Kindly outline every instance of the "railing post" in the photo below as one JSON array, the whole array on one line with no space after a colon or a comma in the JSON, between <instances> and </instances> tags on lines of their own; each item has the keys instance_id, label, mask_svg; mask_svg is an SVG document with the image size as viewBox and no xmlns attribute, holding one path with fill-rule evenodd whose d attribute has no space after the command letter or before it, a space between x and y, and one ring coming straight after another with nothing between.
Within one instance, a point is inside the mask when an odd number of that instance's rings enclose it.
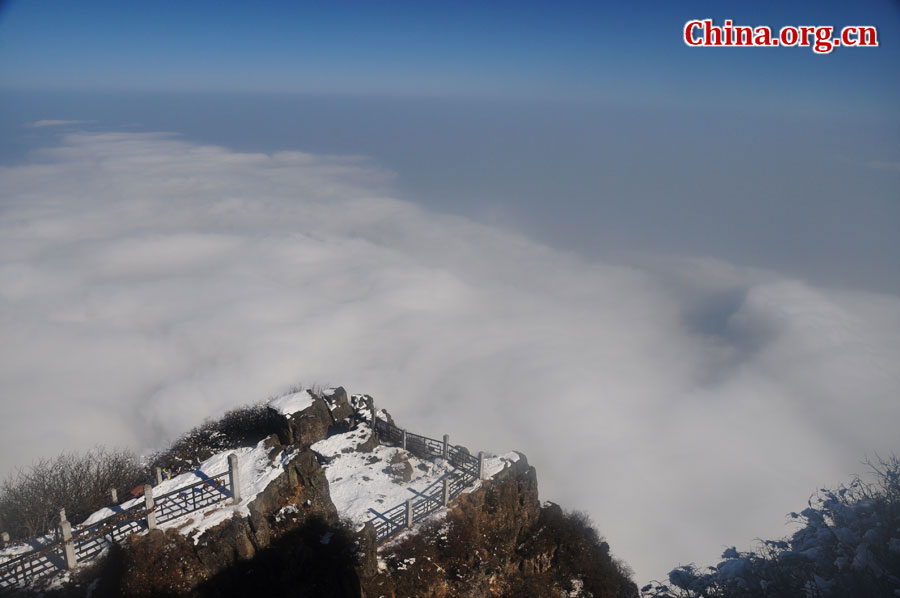
<instances>
[{"instance_id":1,"label":"railing post","mask_svg":"<svg viewBox=\"0 0 900 598\"><path fill-rule=\"evenodd\" d=\"M160 467L156 467L155 470L156 485L160 485L162 482L162 471Z\"/></svg>"},{"instance_id":2,"label":"railing post","mask_svg":"<svg viewBox=\"0 0 900 598\"><path fill-rule=\"evenodd\" d=\"M406 527L411 528L413 524L413 506L412 499L408 499L406 502Z\"/></svg>"},{"instance_id":3,"label":"railing post","mask_svg":"<svg viewBox=\"0 0 900 598\"><path fill-rule=\"evenodd\" d=\"M111 500L113 505L117 505L119 503L118 498L117 491L115 488L111 488L110 491Z\"/></svg>"},{"instance_id":4,"label":"railing post","mask_svg":"<svg viewBox=\"0 0 900 598\"><path fill-rule=\"evenodd\" d=\"M447 508L450 498L450 491L448 478L444 476L443 480L442 505Z\"/></svg>"},{"instance_id":5,"label":"railing post","mask_svg":"<svg viewBox=\"0 0 900 598\"><path fill-rule=\"evenodd\" d=\"M484 476L485 454L482 450L478 454L478 479L481 480L485 479Z\"/></svg>"},{"instance_id":6,"label":"railing post","mask_svg":"<svg viewBox=\"0 0 900 598\"><path fill-rule=\"evenodd\" d=\"M443 459L449 459L449 435L445 434L443 437L443 441L442 454Z\"/></svg>"},{"instance_id":7,"label":"railing post","mask_svg":"<svg viewBox=\"0 0 900 598\"><path fill-rule=\"evenodd\" d=\"M407 433L405 429L401 430L401 441L402 449L405 450L407 449Z\"/></svg>"},{"instance_id":8,"label":"railing post","mask_svg":"<svg viewBox=\"0 0 900 598\"><path fill-rule=\"evenodd\" d=\"M60 521L59 528L63 543L64 556L67 569L72 570L77 566L77 560L72 533L71 523L67 521L65 511L63 508L60 512Z\"/></svg>"},{"instance_id":9,"label":"railing post","mask_svg":"<svg viewBox=\"0 0 900 598\"><path fill-rule=\"evenodd\" d=\"M4 547L10 543L10 537L9 533L5 532L1 533L0 534L0 548Z\"/></svg>"},{"instance_id":10,"label":"railing post","mask_svg":"<svg viewBox=\"0 0 900 598\"><path fill-rule=\"evenodd\" d=\"M157 528L157 524L154 510L155 504L153 494L153 486L146 484L144 488L145 507L146 513L146 519L148 530L153 530Z\"/></svg>"},{"instance_id":11,"label":"railing post","mask_svg":"<svg viewBox=\"0 0 900 598\"><path fill-rule=\"evenodd\" d=\"M232 495L233 502L237 505L241 500L240 483L238 465L238 458L236 454L232 453L228 458L229 472L228 470L229 479L229 483Z\"/></svg>"},{"instance_id":12,"label":"railing post","mask_svg":"<svg viewBox=\"0 0 900 598\"><path fill-rule=\"evenodd\" d=\"M67 521L67 517L66 512L63 507L59 512L59 522ZM57 541L61 539L61 534L59 525L56 530L56 539Z\"/></svg>"}]
</instances>

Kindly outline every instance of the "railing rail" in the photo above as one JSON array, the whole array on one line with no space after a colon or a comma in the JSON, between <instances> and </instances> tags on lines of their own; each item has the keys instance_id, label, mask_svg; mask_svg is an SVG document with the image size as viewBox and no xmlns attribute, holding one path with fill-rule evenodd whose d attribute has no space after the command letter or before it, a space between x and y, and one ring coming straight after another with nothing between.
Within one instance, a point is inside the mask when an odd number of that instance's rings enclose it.
<instances>
[{"instance_id":1,"label":"railing rail","mask_svg":"<svg viewBox=\"0 0 900 598\"><path fill-rule=\"evenodd\" d=\"M86 561L100 553L111 544L120 541L129 535L148 529L148 514L152 512L156 522L162 523L226 500L234 495L229 480L229 470L213 475L204 475L203 479L158 496L154 497L155 504L149 513L143 501L87 526L79 526L72 530L72 547L77 561ZM40 577L66 568L64 553L65 543L62 539L16 556L0 563L0 590L23 586Z\"/></svg>"},{"instance_id":2,"label":"railing rail","mask_svg":"<svg viewBox=\"0 0 900 598\"><path fill-rule=\"evenodd\" d=\"M481 477L481 459L470 454L465 448L449 444L446 436L443 441L405 431L389 422L376 418L374 424L375 431L384 442L399 444L405 443L407 449L433 457L446 457L455 471L442 477L439 484L433 485L410 501L399 504L383 513L370 509L374 515L370 521L375 529L377 541L382 542L408 527L409 522L421 521L446 504L444 487L446 483L446 500L455 499ZM234 495L234 488L230 488L230 469L155 497L153 507L148 511L144 503L139 503L93 524L74 529L71 540L76 560L81 561L94 557L112 543L120 541L128 535L146 530L151 519L162 523L222 501ZM21 586L49 573L61 570L67 566L64 553L66 542L58 540L0 563L0 589Z\"/></svg>"},{"instance_id":3,"label":"railing rail","mask_svg":"<svg viewBox=\"0 0 900 598\"><path fill-rule=\"evenodd\" d=\"M378 513L373 509L369 509L377 515L371 521L375 528L376 538L385 538L393 535L405 527L406 523L405 503L402 503L383 513Z\"/></svg>"},{"instance_id":4,"label":"railing rail","mask_svg":"<svg viewBox=\"0 0 900 598\"><path fill-rule=\"evenodd\" d=\"M406 528L410 517L407 508L412 509L411 518L413 523L423 520L435 511L444 506L443 496L443 483L445 479L448 486L448 499L454 499L480 478L480 459L470 454L465 448L454 445L447 445L447 459L456 471L441 478L441 485L435 485L418 494L408 503L401 503L382 513L370 508L374 516L370 521L374 528L377 542L383 542ZM424 453L433 457L444 457L445 441L435 439L406 431L389 422L376 417L374 424L374 430L382 441L394 444L400 444L404 442L407 449L415 453Z\"/></svg>"},{"instance_id":5,"label":"railing rail","mask_svg":"<svg viewBox=\"0 0 900 598\"><path fill-rule=\"evenodd\" d=\"M56 541L51 544L17 556L0 564L0 588L12 588L25 583L30 579L36 578L64 567L63 558L61 554L62 541Z\"/></svg>"},{"instance_id":6,"label":"railing rail","mask_svg":"<svg viewBox=\"0 0 900 598\"><path fill-rule=\"evenodd\" d=\"M129 535L146 529L146 511L143 504L137 504L122 512L115 514L96 523L76 530L73 534L73 539L76 557L79 561L88 559L103 551L107 546L114 542L119 541Z\"/></svg>"},{"instance_id":7,"label":"railing rail","mask_svg":"<svg viewBox=\"0 0 900 598\"><path fill-rule=\"evenodd\" d=\"M224 500L230 497L231 493L228 487L228 471L219 474L180 488L155 498L156 506L156 516L157 522L162 523Z\"/></svg>"}]
</instances>

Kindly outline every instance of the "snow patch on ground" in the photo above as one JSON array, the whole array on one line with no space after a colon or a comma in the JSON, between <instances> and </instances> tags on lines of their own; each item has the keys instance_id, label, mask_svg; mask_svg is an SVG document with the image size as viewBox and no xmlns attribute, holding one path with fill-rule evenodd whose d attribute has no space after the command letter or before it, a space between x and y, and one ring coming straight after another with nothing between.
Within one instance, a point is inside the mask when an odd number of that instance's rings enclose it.
<instances>
[{"instance_id":1,"label":"snow patch on ground","mask_svg":"<svg viewBox=\"0 0 900 598\"><path fill-rule=\"evenodd\" d=\"M340 515L349 519L359 527L374 517L371 508L383 513L410 499L417 499L419 494L442 485L442 477L459 472L449 461L439 458L421 459L398 447L379 445L370 453L356 452L356 447L370 438L371 429L368 423L361 423L356 429L318 442L310 447L328 461L324 467L332 500ZM519 453L512 452L501 455L485 454L485 477L493 477L520 459ZM409 482L401 482L396 475L392 475L392 461L408 460L412 468L412 476ZM447 509L439 509L424 521L429 521L446 516ZM468 493L482 486L480 481L474 479L471 485L463 492ZM396 540L406 535L406 530L393 539Z\"/></svg>"},{"instance_id":2,"label":"snow patch on ground","mask_svg":"<svg viewBox=\"0 0 900 598\"><path fill-rule=\"evenodd\" d=\"M443 475L456 471L448 461L438 458L423 460L397 447L379 445L370 453L355 452L355 447L370 438L371 430L368 424L363 423L350 432L333 436L314 444L311 448L329 461L324 467L332 500L340 515L349 519L357 525L362 525L373 517L370 508L383 512L407 500L417 498L416 492L421 493L435 485L440 485ZM410 482L402 482L390 473L391 459L406 458L412 467L412 477Z\"/></svg>"},{"instance_id":3,"label":"snow patch on ground","mask_svg":"<svg viewBox=\"0 0 900 598\"><path fill-rule=\"evenodd\" d=\"M332 500L340 515L360 527L373 517L372 508L384 512L441 485L443 476L459 472L447 460L437 457L421 459L398 447L379 445L370 453L357 452L356 447L370 438L372 432L369 422L363 422L349 432L338 434L314 444L311 448L327 461L324 468ZM284 471L284 467L298 452L290 447L269 458L271 449L262 441L253 447L244 447L219 453L200 464L194 471L182 473L153 487L153 496L158 497L228 471L228 455L238 456L238 473L242 500L235 505L229 498L160 524L160 529L175 529L198 542L203 533L236 515L248 516L250 503ZM269 401L269 406L287 417L312 406L315 397L305 390ZM53 532L25 543L9 545L0 550L0 563L57 541ZM493 477L521 458L519 454L512 452L501 455L485 454L484 477ZM91 525L144 502L144 497L137 497L110 508L99 509L74 530ZM288 505L275 514L278 521L298 513L297 505ZM405 460L412 467L410 482L403 482L396 474L397 469L405 469ZM443 518L448 510L441 508L430 515L426 521ZM464 492L470 492L482 486L480 481L474 480ZM365 396L353 395L354 405L364 400ZM405 530L391 541L405 537L412 530ZM389 417L384 409L378 414L385 419ZM65 576L57 575L54 584ZM323 537L323 544L331 540ZM369 413L362 410L363 417Z\"/></svg>"},{"instance_id":4,"label":"snow patch on ground","mask_svg":"<svg viewBox=\"0 0 900 598\"><path fill-rule=\"evenodd\" d=\"M51 533L40 537L34 538L25 543L18 543L9 545L0 550L0 563L11 560L17 556L35 550L39 550L48 545L56 541L55 535Z\"/></svg>"},{"instance_id":5,"label":"snow patch on ground","mask_svg":"<svg viewBox=\"0 0 900 598\"><path fill-rule=\"evenodd\" d=\"M271 460L268 455L271 449L264 446L265 441L261 441L254 447L245 447L218 453L200 464L196 470L181 474L153 488L153 496L159 496L228 471L228 455L235 454L238 458L238 473L242 500L234 505L229 498L158 525L159 529L178 529L180 533L191 536L196 543L203 532L229 519L235 515L249 516L249 504L273 481L283 473L285 465L297 454L295 448L282 451ZM51 533L25 543L13 544L0 551L0 562L4 562L22 554L52 543L56 540L55 534ZM127 501L115 507L101 509L93 513L84 523L72 527L74 532L145 501L144 496ZM69 579L69 571L46 576L52 588L64 583ZM90 561L102 556L105 551Z\"/></svg>"},{"instance_id":6,"label":"snow patch on ground","mask_svg":"<svg viewBox=\"0 0 900 598\"><path fill-rule=\"evenodd\" d=\"M325 469L332 500L340 515L360 526L372 518L371 508L384 512L440 483L443 475L457 471L448 461L438 458L423 460L397 447L380 445L370 453L355 452L356 446L371 437L371 427L363 422L354 430L333 436L310 447L328 460ZM245 447L219 453L200 464L196 470L178 475L153 488L154 496L160 496L228 470L228 455L237 454L242 501L235 505L228 499L160 524L160 529L175 529L198 540L202 533L236 515L249 516L249 503L284 471L284 466L297 452L293 450L283 451L270 462L268 449L262 441L254 447ZM51 533L25 544L12 544L0 551L0 563L56 541L55 534ZM75 529L93 524L144 502L144 497L138 497L111 508L101 508ZM485 459L485 476L492 477L520 458L516 452L499 455L488 455ZM290 413L305 401L310 405L313 399L304 391L274 400L283 412ZM411 482L403 482L391 473L391 460L409 460L412 471ZM295 512L290 505L281 510L275 517L282 519ZM465 492L470 492L481 486L476 480ZM444 509L435 512L434 517L443 517Z\"/></svg>"},{"instance_id":7,"label":"snow patch on ground","mask_svg":"<svg viewBox=\"0 0 900 598\"><path fill-rule=\"evenodd\" d=\"M238 459L238 473L242 501L237 504L232 504L230 498L160 524L159 529L168 529L177 528L181 533L194 536L196 541L200 534L237 514L244 516L249 515L248 505L273 481L284 471L285 464L297 453L293 450L281 451L271 462L268 455L271 449L264 446L265 441L261 441L254 447L243 447L218 453L200 464L194 471L183 473L154 487L153 492L154 496L160 496L197 482L220 474L228 470L228 456L234 453ZM82 526L90 525L139 503L143 503L145 498L141 497L124 502L116 508L105 508L93 513Z\"/></svg>"},{"instance_id":8,"label":"snow patch on ground","mask_svg":"<svg viewBox=\"0 0 900 598\"><path fill-rule=\"evenodd\" d=\"M237 504L222 502L166 522L161 528L177 528L182 533L194 537L195 543L203 532L231 518L236 514L244 517L249 516L249 506L264 489L284 472L284 466L298 453L293 448L279 452L274 459L269 460L270 449L265 446L265 441L261 441L255 447L238 449L219 454L204 463L201 467L209 467L210 471L221 471L227 468L228 455L234 453L238 455L238 465L242 500Z\"/></svg>"}]
</instances>

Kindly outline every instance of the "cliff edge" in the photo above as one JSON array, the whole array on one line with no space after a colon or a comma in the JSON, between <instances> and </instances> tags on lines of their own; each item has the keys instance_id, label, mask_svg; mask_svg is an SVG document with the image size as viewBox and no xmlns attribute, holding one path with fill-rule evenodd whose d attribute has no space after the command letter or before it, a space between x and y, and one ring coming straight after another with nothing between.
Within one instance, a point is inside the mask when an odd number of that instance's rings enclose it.
<instances>
[{"instance_id":1,"label":"cliff edge","mask_svg":"<svg viewBox=\"0 0 900 598\"><path fill-rule=\"evenodd\" d=\"M247 446L213 455L167 483L175 487L234 453L241 461L238 496L174 517L153 528L109 543L98 557L63 572L7 590L10 594L85 597L213 596L420 597L636 597L638 593L626 567L611 556L609 549L583 515L566 513L557 504L540 504L536 472L522 453L472 456L467 449L400 430L386 411L376 412L370 396L353 395L338 387L321 393L297 392L268 402L264 437Z\"/></svg>"}]
</instances>

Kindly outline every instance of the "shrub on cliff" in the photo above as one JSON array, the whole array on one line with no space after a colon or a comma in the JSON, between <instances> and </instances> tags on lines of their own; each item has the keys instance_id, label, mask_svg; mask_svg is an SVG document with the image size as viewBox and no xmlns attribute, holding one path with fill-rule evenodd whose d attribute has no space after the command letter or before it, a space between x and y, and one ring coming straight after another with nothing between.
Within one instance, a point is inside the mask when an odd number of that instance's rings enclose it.
<instances>
[{"instance_id":1,"label":"shrub on cliff","mask_svg":"<svg viewBox=\"0 0 900 598\"><path fill-rule=\"evenodd\" d=\"M42 459L29 467L20 469L6 479L0 488L0 525L16 540L40 535L54 527L58 521L59 509L65 508L69 520L76 523L97 509L109 505L111 501L110 490L115 488L121 497L142 480L143 472L134 454L126 450L114 450L98 447L84 454L66 453L52 459Z\"/></svg>"},{"instance_id":2,"label":"shrub on cliff","mask_svg":"<svg viewBox=\"0 0 900 598\"><path fill-rule=\"evenodd\" d=\"M566 512L556 504L542 508L540 518L530 536L519 547L519 555L528 561L548 563L547 570L534 570L531 575L522 577L522 589L517 595L523 596L532 595L537 591L549 593L552 588L562 588L570 592L581 592L581 596L610 597L638 597L637 587L631 580L632 571L626 565L611 555L608 543L600 536L587 514L579 511Z\"/></svg>"},{"instance_id":3,"label":"shrub on cliff","mask_svg":"<svg viewBox=\"0 0 900 598\"><path fill-rule=\"evenodd\" d=\"M487 595L500 595L510 598L556 597L637 598L639 589L631 580L631 570L610 554L608 545L596 531L587 515L580 512L567 513L555 504L542 509L538 522L522 531L518 538L502 538L485 532L477 518L470 518L459 510L450 510L446 519L424 526L398 543L382 555L393 582L392 590L396 596L425 595L423 588L442 588L445 596L468 596L480 588Z\"/></svg>"},{"instance_id":4,"label":"shrub on cliff","mask_svg":"<svg viewBox=\"0 0 900 598\"><path fill-rule=\"evenodd\" d=\"M213 454L235 448L254 444L277 430L282 417L261 402L229 411L218 420L208 420L182 436L170 448L152 455L142 466L134 454L126 450L114 450L98 447L84 454L67 453L53 459L42 459L29 467L19 469L0 485L0 531L8 531L13 539L22 539L42 534L56 526L60 509L64 508L70 521L75 523L111 502L110 489L116 489L120 500L125 500L134 487L154 480L154 467L166 468L176 472L192 469Z\"/></svg>"},{"instance_id":5,"label":"shrub on cliff","mask_svg":"<svg viewBox=\"0 0 900 598\"><path fill-rule=\"evenodd\" d=\"M645 595L653 598L780 597L826 598L852 596L860 598L900 595L900 460L896 456L869 464L875 481L867 482L858 477L834 489L823 489L811 498L806 509L791 515L802 527L786 539L764 541L754 550L742 553L731 547L722 554L723 560L716 566L703 569L690 565L670 571L668 583L654 583L643 588Z\"/></svg>"},{"instance_id":6,"label":"shrub on cliff","mask_svg":"<svg viewBox=\"0 0 900 598\"><path fill-rule=\"evenodd\" d=\"M206 459L217 453L243 446L252 445L276 431L282 417L271 409L263 402L227 411L224 416L217 420L208 420L186 433L173 443L169 449L153 454L149 460L147 478L152 479L153 468L158 467L170 469L174 472L190 470Z\"/></svg>"}]
</instances>

